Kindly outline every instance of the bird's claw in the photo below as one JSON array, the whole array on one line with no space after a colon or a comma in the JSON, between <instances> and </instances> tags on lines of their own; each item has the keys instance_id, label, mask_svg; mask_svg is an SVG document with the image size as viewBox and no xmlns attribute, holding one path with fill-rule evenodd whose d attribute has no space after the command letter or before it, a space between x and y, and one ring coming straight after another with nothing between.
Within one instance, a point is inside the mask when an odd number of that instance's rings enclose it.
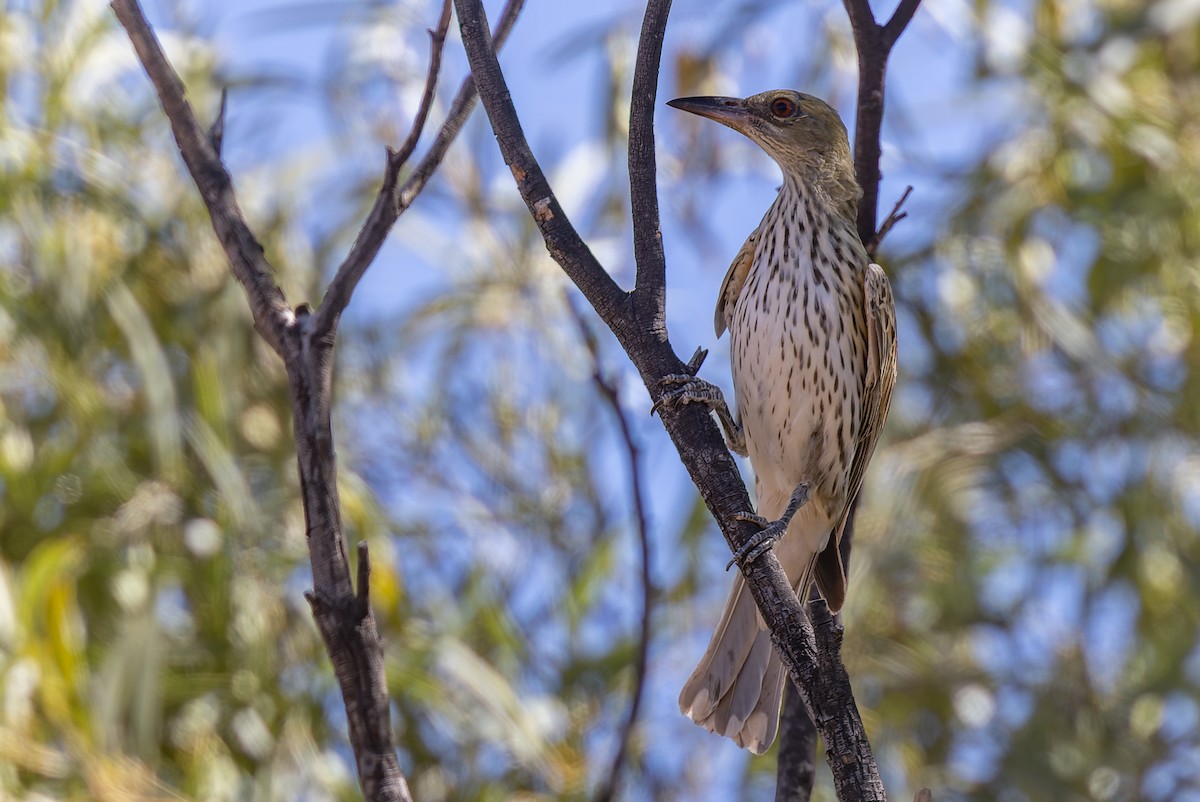
<instances>
[{"instance_id":1,"label":"bird's claw","mask_svg":"<svg viewBox=\"0 0 1200 802\"><path fill-rule=\"evenodd\" d=\"M736 551L732 559L727 563L726 571L736 563L743 572L755 560L774 546L786 533L791 520L799 508L805 505L809 499L809 487L807 483L800 483L793 492L788 505L781 517L775 521L769 521L759 514L745 511L736 513L730 516L736 520L748 522L760 527L760 531Z\"/></svg>"},{"instance_id":2,"label":"bird's claw","mask_svg":"<svg viewBox=\"0 0 1200 802\"><path fill-rule=\"evenodd\" d=\"M723 395L717 386L690 374L670 374L663 377L660 384L665 387L669 387L652 407L651 411L652 415L663 407L689 403L701 403L710 408L723 403Z\"/></svg>"},{"instance_id":3,"label":"bird's claw","mask_svg":"<svg viewBox=\"0 0 1200 802\"><path fill-rule=\"evenodd\" d=\"M762 525L764 527L741 547L726 565L727 572L735 563L744 571L750 563L772 548L786 533L788 522L781 520L769 522L761 516L744 513L740 513L733 517L753 523Z\"/></svg>"},{"instance_id":4,"label":"bird's claw","mask_svg":"<svg viewBox=\"0 0 1200 802\"><path fill-rule=\"evenodd\" d=\"M735 520L754 524L760 527L760 529L765 529L769 527L771 522L763 516L753 512L747 511L742 511L733 514L731 517Z\"/></svg>"},{"instance_id":5,"label":"bird's claw","mask_svg":"<svg viewBox=\"0 0 1200 802\"><path fill-rule=\"evenodd\" d=\"M747 451L744 433L740 425L734 418L719 387L711 383L690 374L671 374L664 377L659 384L668 387L651 408L652 415L663 407L689 403L700 403L711 412L716 414L724 432L728 447L737 454L747 456Z\"/></svg>"}]
</instances>

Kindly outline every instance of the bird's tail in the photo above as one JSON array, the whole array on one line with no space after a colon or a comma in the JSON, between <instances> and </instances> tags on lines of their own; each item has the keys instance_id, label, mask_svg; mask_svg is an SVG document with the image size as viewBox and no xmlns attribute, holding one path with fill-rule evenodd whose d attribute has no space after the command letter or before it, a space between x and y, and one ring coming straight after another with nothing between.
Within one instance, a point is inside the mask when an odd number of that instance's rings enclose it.
<instances>
[{"instance_id":1,"label":"bird's tail","mask_svg":"<svg viewBox=\"0 0 1200 802\"><path fill-rule=\"evenodd\" d=\"M708 730L732 739L740 746L758 754L764 753L776 737L785 674L783 664L770 639L769 631L761 626L757 608L740 574L735 579L723 616L705 653L681 691L679 705L682 712Z\"/></svg>"},{"instance_id":2,"label":"bird's tail","mask_svg":"<svg viewBox=\"0 0 1200 802\"><path fill-rule=\"evenodd\" d=\"M681 691L679 705L682 712L707 729L732 739L740 746L760 755L770 747L777 733L783 688L786 672L743 577L737 574L721 618L705 653ZM777 553L793 587L806 593L811 582L816 557L828 537L832 524L816 505L810 504L798 512L785 536L778 545ZM759 508L768 516L775 506L772 499L760 496ZM788 496L782 496L779 513L786 505Z\"/></svg>"}]
</instances>

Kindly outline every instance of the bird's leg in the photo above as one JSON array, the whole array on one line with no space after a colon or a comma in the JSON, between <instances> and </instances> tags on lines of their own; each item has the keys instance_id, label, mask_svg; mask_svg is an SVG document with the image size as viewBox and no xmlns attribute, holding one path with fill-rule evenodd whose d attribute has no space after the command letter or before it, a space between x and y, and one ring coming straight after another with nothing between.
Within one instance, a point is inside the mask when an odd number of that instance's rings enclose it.
<instances>
[{"instance_id":1,"label":"bird's leg","mask_svg":"<svg viewBox=\"0 0 1200 802\"><path fill-rule=\"evenodd\" d=\"M757 533L742 547L734 555L727 565L726 570L736 562L743 570L754 560L773 547L774 543L781 539L786 532L791 520L799 509L809 501L809 486L806 481L797 486L791 495L788 506L778 520L770 521L755 513L743 512L733 514L735 519L753 523L761 527L761 531Z\"/></svg>"},{"instance_id":2,"label":"bird's leg","mask_svg":"<svg viewBox=\"0 0 1200 802\"><path fill-rule=\"evenodd\" d=\"M688 403L700 403L716 414L724 431L726 442L731 451L742 456L748 455L743 429L732 414L720 388L691 374L669 374L662 379L662 384L668 388L650 410L652 415L662 407Z\"/></svg>"}]
</instances>

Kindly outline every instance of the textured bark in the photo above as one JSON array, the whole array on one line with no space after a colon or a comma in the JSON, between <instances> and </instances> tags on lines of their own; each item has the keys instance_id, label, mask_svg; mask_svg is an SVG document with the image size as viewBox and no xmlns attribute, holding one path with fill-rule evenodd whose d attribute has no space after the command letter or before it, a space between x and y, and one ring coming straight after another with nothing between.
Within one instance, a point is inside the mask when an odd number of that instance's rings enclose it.
<instances>
[{"instance_id":1,"label":"textured bark","mask_svg":"<svg viewBox=\"0 0 1200 802\"><path fill-rule=\"evenodd\" d=\"M827 758L837 777L837 764L861 755L870 755L870 748L855 701L848 676L840 658L840 651L844 630L822 600L809 604L817 645L817 662L811 679L814 689L810 695L813 717L826 745ZM839 800L886 800L886 794L878 773L846 771L846 782L837 786Z\"/></svg>"},{"instance_id":2,"label":"textured bark","mask_svg":"<svg viewBox=\"0 0 1200 802\"><path fill-rule=\"evenodd\" d=\"M817 740L817 732L801 697L789 680L785 688L779 732L780 740L777 768L776 802L809 802L815 779L815 759Z\"/></svg>"}]
</instances>

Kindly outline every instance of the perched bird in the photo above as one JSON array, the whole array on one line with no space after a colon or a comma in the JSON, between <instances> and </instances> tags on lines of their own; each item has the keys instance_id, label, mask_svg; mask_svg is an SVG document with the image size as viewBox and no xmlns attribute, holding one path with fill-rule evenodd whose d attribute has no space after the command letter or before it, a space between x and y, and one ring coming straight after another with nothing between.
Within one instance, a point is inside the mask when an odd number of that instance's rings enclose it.
<instances>
[{"instance_id":1,"label":"perched bird","mask_svg":"<svg viewBox=\"0 0 1200 802\"><path fill-rule=\"evenodd\" d=\"M718 338L728 327L737 418L730 414L717 387L691 376L668 376L669 389L660 403L704 403L718 413L732 449L749 457L756 479L757 514L745 514L764 528L755 545L737 558L743 565L777 541L776 556L803 601L813 580L833 611L841 609L846 593L846 577L838 548L846 520L887 415L896 374L895 310L890 285L880 266L872 264L855 228L859 195L846 128L834 109L820 99L781 89L744 98L698 97L673 100L668 105L717 121L749 137L777 162L784 177L778 196L736 256L722 284L716 306L715 327ZM741 574L737 575L709 647L679 696L680 709L697 723L761 755L771 744L777 732L785 670Z\"/></svg>"}]
</instances>

